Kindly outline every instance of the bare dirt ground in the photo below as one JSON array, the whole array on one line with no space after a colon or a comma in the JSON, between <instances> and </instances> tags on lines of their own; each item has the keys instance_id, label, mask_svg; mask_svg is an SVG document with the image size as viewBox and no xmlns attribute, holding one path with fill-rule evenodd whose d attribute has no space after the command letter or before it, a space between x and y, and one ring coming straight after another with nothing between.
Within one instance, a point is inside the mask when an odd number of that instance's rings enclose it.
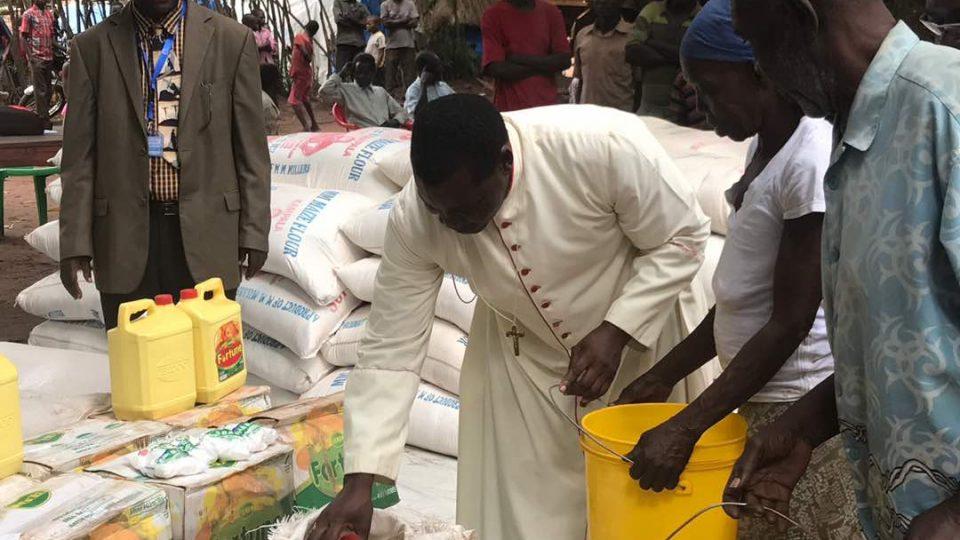
<instances>
[{"instance_id":1,"label":"bare dirt ground","mask_svg":"<svg viewBox=\"0 0 960 540\"><path fill-rule=\"evenodd\" d=\"M18 293L40 279L58 271L58 264L32 248L23 240L24 236L38 226L38 219L33 188L32 178L15 178L7 180L3 188L5 212L4 236L0 243L0 341L26 342L31 329L42 320L25 313L15 306L15 300ZM291 133L301 131L300 125L289 106L283 102L281 109L281 133ZM314 108L323 131L343 131L332 119L329 109L319 103L314 103ZM58 218L58 208L50 201L48 217L51 221Z\"/></svg>"},{"instance_id":2,"label":"bare dirt ground","mask_svg":"<svg viewBox=\"0 0 960 540\"><path fill-rule=\"evenodd\" d=\"M23 240L23 236L38 226L38 220L32 178L7 179L4 187L5 195L4 199L5 211L4 237L0 242L0 341L12 341L25 342L31 328L42 321L21 311L14 304L16 296L20 291L43 277L57 271L57 264L32 248ZM52 207L48 214L51 220L58 218L58 211Z\"/></svg>"}]
</instances>

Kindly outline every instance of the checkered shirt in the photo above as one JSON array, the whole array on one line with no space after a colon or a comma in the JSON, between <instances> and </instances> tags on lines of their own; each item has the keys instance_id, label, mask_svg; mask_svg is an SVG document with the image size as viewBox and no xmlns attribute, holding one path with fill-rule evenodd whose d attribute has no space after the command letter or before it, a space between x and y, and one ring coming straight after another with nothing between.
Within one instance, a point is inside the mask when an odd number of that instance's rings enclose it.
<instances>
[{"instance_id":1,"label":"checkered shirt","mask_svg":"<svg viewBox=\"0 0 960 540\"><path fill-rule=\"evenodd\" d=\"M174 35L175 40L173 54L182 59L184 36L184 24L180 24L182 16L182 2L187 0L181 0L162 23L158 25L138 12L133 3L133 12L137 30L138 52L138 62L140 66L141 84L144 108L146 113L150 91L150 76L143 61L143 51L150 51L149 39L155 35L164 41L168 35ZM152 200L168 202L178 200L179 194L180 170L162 157L150 157L150 191ZM158 92L153 95L155 116L159 114L159 97Z\"/></svg>"}]
</instances>

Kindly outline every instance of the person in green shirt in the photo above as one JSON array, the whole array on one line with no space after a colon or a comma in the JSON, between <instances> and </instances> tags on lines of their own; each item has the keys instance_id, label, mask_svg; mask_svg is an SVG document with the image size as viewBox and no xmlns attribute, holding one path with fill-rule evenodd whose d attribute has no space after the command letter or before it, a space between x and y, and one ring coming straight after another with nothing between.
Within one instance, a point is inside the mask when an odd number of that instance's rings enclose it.
<instances>
[{"instance_id":1,"label":"person in green shirt","mask_svg":"<svg viewBox=\"0 0 960 540\"><path fill-rule=\"evenodd\" d=\"M680 69L679 48L682 38L699 9L698 0L661 0L648 3L641 11L636 21L633 35L625 49L626 61L635 67L635 82L640 85L640 100L638 114L656 116L670 120L675 113L671 113L671 94L675 80Z\"/></svg>"}]
</instances>

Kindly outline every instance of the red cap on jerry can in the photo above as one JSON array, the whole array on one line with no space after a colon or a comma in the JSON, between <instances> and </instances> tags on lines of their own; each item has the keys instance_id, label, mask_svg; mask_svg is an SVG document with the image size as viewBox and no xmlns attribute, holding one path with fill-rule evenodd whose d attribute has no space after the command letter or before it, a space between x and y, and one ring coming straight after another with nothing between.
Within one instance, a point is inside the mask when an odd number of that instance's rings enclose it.
<instances>
[{"instance_id":1,"label":"red cap on jerry can","mask_svg":"<svg viewBox=\"0 0 960 540\"><path fill-rule=\"evenodd\" d=\"M154 300L157 306L173 305L173 299L172 295L168 294L161 294L156 296Z\"/></svg>"},{"instance_id":2,"label":"red cap on jerry can","mask_svg":"<svg viewBox=\"0 0 960 540\"><path fill-rule=\"evenodd\" d=\"M198 298L198 290L191 288L189 289L184 289L180 291L180 301L185 300L194 299Z\"/></svg>"}]
</instances>

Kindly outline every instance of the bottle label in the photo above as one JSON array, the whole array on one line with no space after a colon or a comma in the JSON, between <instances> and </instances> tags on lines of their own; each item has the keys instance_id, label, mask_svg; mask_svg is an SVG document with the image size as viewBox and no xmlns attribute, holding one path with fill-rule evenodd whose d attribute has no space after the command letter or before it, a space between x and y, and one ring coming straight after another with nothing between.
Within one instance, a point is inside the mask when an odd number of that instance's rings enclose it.
<instances>
[{"instance_id":1,"label":"bottle label","mask_svg":"<svg viewBox=\"0 0 960 540\"><path fill-rule=\"evenodd\" d=\"M231 320L222 325L218 330L215 347L215 355L218 372L218 378L221 383L244 369L244 354L242 342L242 332L239 321Z\"/></svg>"}]
</instances>

